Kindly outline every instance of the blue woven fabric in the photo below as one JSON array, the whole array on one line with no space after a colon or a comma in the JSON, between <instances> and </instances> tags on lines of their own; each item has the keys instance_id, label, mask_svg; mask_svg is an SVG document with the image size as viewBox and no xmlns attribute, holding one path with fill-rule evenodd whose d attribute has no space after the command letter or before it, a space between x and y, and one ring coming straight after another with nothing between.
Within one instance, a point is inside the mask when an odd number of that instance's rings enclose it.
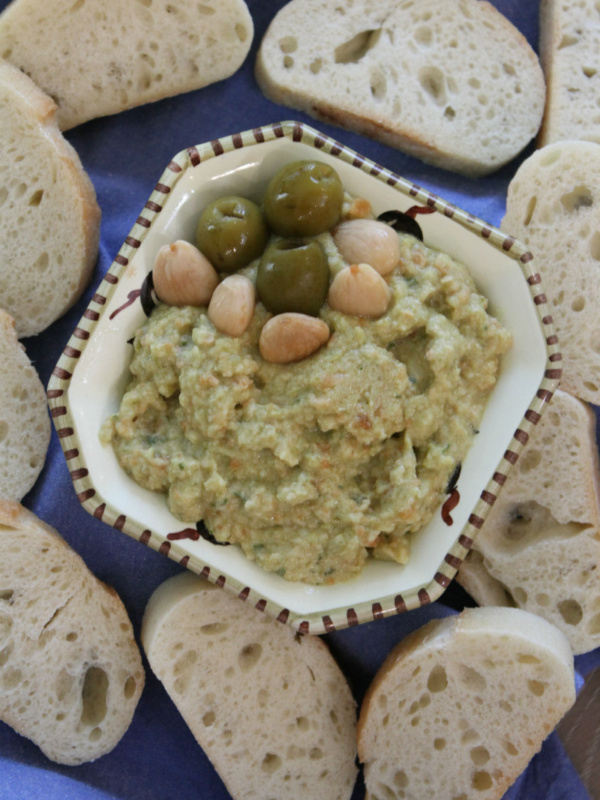
<instances>
[{"instance_id":1,"label":"blue woven fabric","mask_svg":"<svg viewBox=\"0 0 600 800\"><path fill-rule=\"evenodd\" d=\"M253 66L257 47L274 13L283 5L283 0L247 0L255 25L255 40L249 57L240 71L227 80L207 88L82 125L68 134L94 184L103 215L99 258L91 284L76 307L39 336L23 342L45 385L62 351L95 290L171 157L185 147L268 123L296 118L316 127L377 162L497 226L504 212L507 186L519 162L514 162L486 179L472 180L430 167L395 150L365 138L312 120L304 114L280 107L264 98L254 81ZM226 800L230 796L159 683L155 680L146 663L147 684L130 729L114 751L93 763L69 768L50 763L33 744L0 722L0 800L27 800L42 797L53 800ZM87 514L78 501L54 430L46 466L24 504L59 531L99 578L115 587L125 604L138 635L147 598L161 582L182 569L173 562ZM387 653L404 635L429 619L453 613L462 601L460 593L449 593L442 601L420 610L325 636L359 698ZM554 733L506 797L512 800L587 800L588 796ZM516 24L536 49L538 33L537 2L497 0L493 3ZM600 663L600 650L576 661L582 676ZM364 798L364 788L359 780L352 800ZM0 0L0 11L8 4Z\"/></svg>"}]
</instances>

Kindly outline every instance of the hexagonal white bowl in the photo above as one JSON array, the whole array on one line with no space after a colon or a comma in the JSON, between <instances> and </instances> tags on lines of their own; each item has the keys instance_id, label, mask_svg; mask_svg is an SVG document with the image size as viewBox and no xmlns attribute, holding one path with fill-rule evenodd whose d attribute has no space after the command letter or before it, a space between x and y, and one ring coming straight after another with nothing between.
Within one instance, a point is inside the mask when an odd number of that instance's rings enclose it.
<instances>
[{"instance_id":1,"label":"hexagonal white bowl","mask_svg":"<svg viewBox=\"0 0 600 800\"><path fill-rule=\"evenodd\" d=\"M452 580L495 499L560 377L560 357L546 300L532 254L517 241L302 123L284 121L186 149L175 156L164 172L62 354L47 390L51 411L79 499L89 513L226 588L270 614L304 632L319 633L405 611L437 599ZM486 407L479 434L463 463L451 514L438 513L429 525L413 537L411 558L407 566L373 561L353 580L328 587L288 582L248 561L237 547L218 547L203 539L172 536L184 526L169 513L164 495L145 491L123 472L110 446L101 445L98 434L104 420L117 410L128 375L132 336L145 318L138 295L159 247L178 238L193 239L198 210L217 196L230 192L260 199L269 178L286 162L313 157L334 165L349 193L369 199L376 214L391 209L416 212L426 243L465 262L479 290L489 298L490 309L513 334L515 344L503 360L499 379Z\"/></svg>"}]
</instances>

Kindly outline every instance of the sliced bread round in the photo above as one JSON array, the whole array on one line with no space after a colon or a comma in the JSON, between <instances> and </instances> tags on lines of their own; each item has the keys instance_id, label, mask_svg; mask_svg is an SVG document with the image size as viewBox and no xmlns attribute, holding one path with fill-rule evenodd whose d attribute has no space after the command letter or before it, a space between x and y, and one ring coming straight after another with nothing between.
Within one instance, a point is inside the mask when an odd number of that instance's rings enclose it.
<instances>
[{"instance_id":1,"label":"sliced bread round","mask_svg":"<svg viewBox=\"0 0 600 800\"><path fill-rule=\"evenodd\" d=\"M597 300L600 296L600 144L580 141L553 143L535 152L522 163L509 185L506 212L501 224L503 230L524 242L534 254L549 302L564 361L561 388L584 400L600 406L600 317Z\"/></svg>"},{"instance_id":2,"label":"sliced bread round","mask_svg":"<svg viewBox=\"0 0 600 800\"><path fill-rule=\"evenodd\" d=\"M538 139L539 147L556 141L581 139L600 143L600 8L597 3L590 1L575 3L570 0L541 0L539 13L540 25L539 51L547 85L547 98L544 116Z\"/></svg>"},{"instance_id":3,"label":"sliced bread round","mask_svg":"<svg viewBox=\"0 0 600 800\"><path fill-rule=\"evenodd\" d=\"M93 576L82 560L53 529L17 503L0 502L0 719L38 745L48 758L59 763L73 765L93 760L113 749L128 729L144 685L144 674L140 655L125 608L115 592Z\"/></svg>"},{"instance_id":4,"label":"sliced bread round","mask_svg":"<svg viewBox=\"0 0 600 800\"><path fill-rule=\"evenodd\" d=\"M515 605L546 618L562 630L576 655L600 647L600 472L596 442L596 417L592 408L566 393L558 390L537 426L532 430L529 443L510 473L505 484L457 577L461 584L480 605Z\"/></svg>"},{"instance_id":5,"label":"sliced bread round","mask_svg":"<svg viewBox=\"0 0 600 800\"><path fill-rule=\"evenodd\" d=\"M58 104L57 120L62 131L93 118L116 113L135 106L199 88L228 77L241 67L253 40L253 21L244 0L218 0L163 2L147 0L105 0L101 3L65 0L14 0L0 16L0 56L24 70Z\"/></svg>"},{"instance_id":6,"label":"sliced bread round","mask_svg":"<svg viewBox=\"0 0 600 800\"><path fill-rule=\"evenodd\" d=\"M517 155L537 133L544 109L545 84L538 58L522 34L490 3L478 0L348 0L332 3L327 0L292 0L276 14L262 41L256 63L256 78L263 92L275 102L301 110L320 119L363 133L436 165L470 175L482 175L497 169Z\"/></svg>"},{"instance_id":7,"label":"sliced bread round","mask_svg":"<svg viewBox=\"0 0 600 800\"><path fill-rule=\"evenodd\" d=\"M10 315L0 309L0 389L2 396L2 404L0 408L0 498L16 501L21 500L34 484L44 465L50 440L51 428L44 388L35 369L17 338L14 321Z\"/></svg>"},{"instance_id":8,"label":"sliced bread round","mask_svg":"<svg viewBox=\"0 0 600 800\"><path fill-rule=\"evenodd\" d=\"M466 609L459 615L431 622L405 638L388 656L365 695L358 722L358 751L364 770L367 795L372 800L422 800L428 798L499 800L525 767L575 699L573 657L564 635L548 622L519 609L497 608Z\"/></svg>"},{"instance_id":9,"label":"sliced bread round","mask_svg":"<svg viewBox=\"0 0 600 800\"><path fill-rule=\"evenodd\" d=\"M297 800L304 798L343 800L351 797L356 778L356 707L346 680L323 641L317 637L302 636L225 591L187 571L166 581L152 595L144 616L141 639L150 664L235 800Z\"/></svg>"},{"instance_id":10,"label":"sliced bread round","mask_svg":"<svg viewBox=\"0 0 600 800\"><path fill-rule=\"evenodd\" d=\"M11 64L0 60L0 241L0 305L14 317L19 338L40 333L74 304L90 280L98 250L100 215L93 186L74 149L61 134L56 123L54 102L35 85L32 80Z\"/></svg>"}]
</instances>

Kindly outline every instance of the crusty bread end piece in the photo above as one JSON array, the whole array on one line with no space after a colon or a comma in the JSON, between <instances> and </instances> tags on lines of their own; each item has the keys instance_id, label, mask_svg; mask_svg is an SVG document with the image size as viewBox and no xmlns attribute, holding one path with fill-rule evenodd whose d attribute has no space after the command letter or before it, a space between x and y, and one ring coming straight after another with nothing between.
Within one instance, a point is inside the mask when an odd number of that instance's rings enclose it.
<instances>
[{"instance_id":1,"label":"crusty bread end piece","mask_svg":"<svg viewBox=\"0 0 600 800\"><path fill-rule=\"evenodd\" d=\"M600 8L595 0L540 0L540 58L546 78L547 88L547 98L544 116L538 139L539 147L561 140L585 140L600 143Z\"/></svg>"},{"instance_id":2,"label":"crusty bread end piece","mask_svg":"<svg viewBox=\"0 0 600 800\"><path fill-rule=\"evenodd\" d=\"M244 0L177 0L106 0L101 4L76 0L13 0L0 16L0 56L24 70L59 105L57 119L61 130L66 130L93 118L113 114L139 105L203 87L232 75L243 63L253 40L253 21Z\"/></svg>"},{"instance_id":3,"label":"crusty bread end piece","mask_svg":"<svg viewBox=\"0 0 600 800\"><path fill-rule=\"evenodd\" d=\"M523 162L509 184L506 213L501 223L502 229L523 242L531 249L543 281L563 357L561 388L585 401L600 405L600 317L595 300L600 296L600 144L579 141L553 143L536 151Z\"/></svg>"},{"instance_id":4,"label":"crusty bread end piece","mask_svg":"<svg viewBox=\"0 0 600 800\"><path fill-rule=\"evenodd\" d=\"M523 35L490 3L479 0L372 0L292 0L276 14L261 43L255 66L256 79L265 95L275 102L301 110L324 121L355 130L443 168L475 176L490 173L515 157L538 132L544 108L545 84L539 60Z\"/></svg>"},{"instance_id":5,"label":"crusty bread end piece","mask_svg":"<svg viewBox=\"0 0 600 800\"><path fill-rule=\"evenodd\" d=\"M220 588L187 571L164 582L152 595L145 613L142 628L142 642L150 664L235 800L303 800L308 797L323 800L343 800L351 797L356 777L355 705L348 684L323 641L315 636L302 636Z\"/></svg>"},{"instance_id":6,"label":"crusty bread end piece","mask_svg":"<svg viewBox=\"0 0 600 800\"><path fill-rule=\"evenodd\" d=\"M89 282L97 258L100 222L100 213L93 186L74 149L61 134L56 123L54 102L36 86L29 77L7 62L0 60L0 236L0 305L14 317L19 338L38 334L69 309L77 300Z\"/></svg>"},{"instance_id":7,"label":"crusty bread end piece","mask_svg":"<svg viewBox=\"0 0 600 800\"><path fill-rule=\"evenodd\" d=\"M73 765L96 759L114 748L127 730L143 688L145 676L129 618L117 594L93 576L82 560L55 531L18 503L0 502L0 719L39 746L48 758L59 763Z\"/></svg>"},{"instance_id":8,"label":"crusty bread end piece","mask_svg":"<svg viewBox=\"0 0 600 800\"><path fill-rule=\"evenodd\" d=\"M519 609L499 608L466 609L459 615L432 622L406 637L390 654L378 672L363 701L358 724L358 753L364 769L367 796L372 800L422 800L428 798L499 800L519 775L575 699L573 656L564 635L548 622Z\"/></svg>"},{"instance_id":9,"label":"crusty bread end piece","mask_svg":"<svg viewBox=\"0 0 600 800\"><path fill-rule=\"evenodd\" d=\"M480 605L515 605L544 617L561 629L577 655L600 647L600 585L597 578L600 568L600 472L596 442L596 415L590 406L559 390L555 394L537 426L531 431L529 443L512 469L505 484L458 575L458 580Z\"/></svg>"},{"instance_id":10,"label":"crusty bread end piece","mask_svg":"<svg viewBox=\"0 0 600 800\"><path fill-rule=\"evenodd\" d=\"M0 394L2 401L0 408L0 498L19 502L35 483L44 465L50 440L51 428L44 388L22 345L17 338L14 321L10 315L0 309Z\"/></svg>"}]
</instances>

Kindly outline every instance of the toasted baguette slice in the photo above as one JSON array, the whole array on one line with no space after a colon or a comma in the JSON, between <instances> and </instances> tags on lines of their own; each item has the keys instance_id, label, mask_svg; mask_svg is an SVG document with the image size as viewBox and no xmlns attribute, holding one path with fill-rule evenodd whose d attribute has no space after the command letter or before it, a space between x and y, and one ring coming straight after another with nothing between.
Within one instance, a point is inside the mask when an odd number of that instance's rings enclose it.
<instances>
[{"instance_id":1,"label":"toasted baguette slice","mask_svg":"<svg viewBox=\"0 0 600 800\"><path fill-rule=\"evenodd\" d=\"M522 163L509 185L506 213L501 223L502 229L527 244L533 253L548 297L560 348L564 357L561 388L585 401L600 405L600 316L597 303L600 289L600 143L576 142L556 142L537 151Z\"/></svg>"},{"instance_id":2,"label":"toasted baguette slice","mask_svg":"<svg viewBox=\"0 0 600 800\"><path fill-rule=\"evenodd\" d=\"M0 410L0 498L18 501L32 488L44 465L50 440L51 427L44 388L35 369L17 338L14 321L10 315L0 309L0 392L2 399Z\"/></svg>"},{"instance_id":3,"label":"toasted baguette slice","mask_svg":"<svg viewBox=\"0 0 600 800\"><path fill-rule=\"evenodd\" d=\"M116 593L92 575L82 560L55 531L18 504L0 501L0 713L0 719L24 736L34 741L51 760L70 766L93 760L113 749L128 729L144 684L144 674L140 656L126 611Z\"/></svg>"},{"instance_id":4,"label":"toasted baguette slice","mask_svg":"<svg viewBox=\"0 0 600 800\"><path fill-rule=\"evenodd\" d=\"M264 94L274 101L372 137L443 168L475 176L492 172L516 156L537 133L543 113L545 84L539 60L521 33L489 3L482 0L343 0L334 3L323 0L292 0L277 13L262 41L256 63L256 78Z\"/></svg>"},{"instance_id":5,"label":"toasted baguette slice","mask_svg":"<svg viewBox=\"0 0 600 800\"><path fill-rule=\"evenodd\" d=\"M235 800L263 800L268 797L286 800L350 798L356 780L356 707L346 681L325 644L317 637L300 635L218 587L188 572L167 580L151 595L142 624L142 643L153 671L159 678Z\"/></svg>"},{"instance_id":6,"label":"toasted baguette slice","mask_svg":"<svg viewBox=\"0 0 600 800\"><path fill-rule=\"evenodd\" d=\"M573 657L564 635L548 622L519 609L477 608L465 610L459 615L431 622L405 638L390 654L375 677L363 701L358 724L358 756L364 764L367 796L372 799L474 798L499 800L525 767L575 699Z\"/></svg>"},{"instance_id":7,"label":"toasted baguette slice","mask_svg":"<svg viewBox=\"0 0 600 800\"><path fill-rule=\"evenodd\" d=\"M538 140L539 147L562 140L586 140L600 143L600 15L597 2L589 0L574 3L569 0L540 0L540 58L547 82L547 99L544 117Z\"/></svg>"},{"instance_id":8,"label":"toasted baguette slice","mask_svg":"<svg viewBox=\"0 0 600 800\"><path fill-rule=\"evenodd\" d=\"M511 472L482 529L475 540L472 551L459 570L458 580L480 605L516 605L546 618L563 631L576 655L600 647L600 474L595 436L596 420L594 411L588 405L559 390L536 428L532 431L529 443Z\"/></svg>"},{"instance_id":9,"label":"toasted baguette slice","mask_svg":"<svg viewBox=\"0 0 600 800\"><path fill-rule=\"evenodd\" d=\"M14 0L0 16L0 55L26 72L59 106L57 117L61 130L66 130L93 118L113 114L135 106L199 88L228 77L241 67L253 40L253 22L244 0L205 0L200 3L184 0L174 3L153 3L149 0L106 0L102 3L67 0Z\"/></svg>"},{"instance_id":10,"label":"toasted baguette slice","mask_svg":"<svg viewBox=\"0 0 600 800\"><path fill-rule=\"evenodd\" d=\"M14 317L19 338L36 334L45 329L75 303L88 283L97 257L100 219L94 188L75 151L58 130L55 118L56 105L29 78L9 63L0 60L0 228L0 305Z\"/></svg>"}]
</instances>

